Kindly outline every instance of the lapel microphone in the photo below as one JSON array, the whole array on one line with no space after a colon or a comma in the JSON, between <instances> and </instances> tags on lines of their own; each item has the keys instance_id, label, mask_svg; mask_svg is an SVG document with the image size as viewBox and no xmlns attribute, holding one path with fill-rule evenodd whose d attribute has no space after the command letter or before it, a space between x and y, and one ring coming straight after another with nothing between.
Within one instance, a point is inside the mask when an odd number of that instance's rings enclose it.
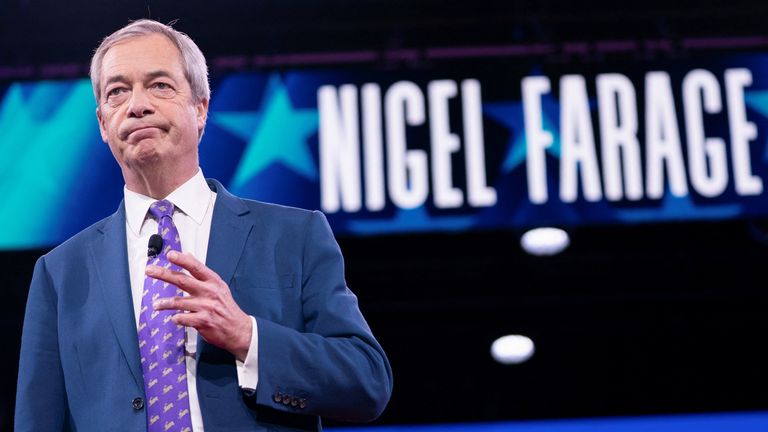
<instances>
[{"instance_id":1,"label":"lapel microphone","mask_svg":"<svg viewBox=\"0 0 768 432\"><path fill-rule=\"evenodd\" d=\"M156 257L160 252L163 246L163 240L161 236L157 234L152 234L149 239L148 244L148 257L152 258Z\"/></svg>"}]
</instances>

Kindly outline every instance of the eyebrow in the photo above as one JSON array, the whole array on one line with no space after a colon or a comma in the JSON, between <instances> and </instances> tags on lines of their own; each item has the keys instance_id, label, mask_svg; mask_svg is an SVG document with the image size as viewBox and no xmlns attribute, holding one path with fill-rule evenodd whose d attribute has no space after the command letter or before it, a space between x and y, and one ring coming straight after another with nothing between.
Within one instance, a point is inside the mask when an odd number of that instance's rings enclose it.
<instances>
[{"instance_id":1,"label":"eyebrow","mask_svg":"<svg viewBox=\"0 0 768 432\"><path fill-rule=\"evenodd\" d=\"M168 71L162 70L156 70L150 72L146 74L146 80L150 80L155 79L159 77L165 77L173 79L173 77ZM120 74L108 77L104 83L104 88L108 87L111 84L117 82L127 82L128 78L124 75Z\"/></svg>"},{"instance_id":2,"label":"eyebrow","mask_svg":"<svg viewBox=\"0 0 768 432\"><path fill-rule=\"evenodd\" d=\"M115 75L107 78L103 86L105 89L111 84L117 82L123 82L127 81L127 78L123 75Z\"/></svg>"},{"instance_id":3,"label":"eyebrow","mask_svg":"<svg viewBox=\"0 0 768 432\"><path fill-rule=\"evenodd\" d=\"M170 72L163 70L158 70L150 72L146 75L149 80L154 79L160 77L165 77L173 79L173 77L170 73Z\"/></svg>"}]
</instances>

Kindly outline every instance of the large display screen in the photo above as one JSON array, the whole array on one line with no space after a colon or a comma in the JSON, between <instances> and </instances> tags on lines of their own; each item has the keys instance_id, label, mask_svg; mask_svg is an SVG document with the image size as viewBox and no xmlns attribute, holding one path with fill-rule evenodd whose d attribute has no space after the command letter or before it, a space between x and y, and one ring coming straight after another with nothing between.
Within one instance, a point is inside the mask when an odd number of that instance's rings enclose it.
<instances>
[{"instance_id":1,"label":"large display screen","mask_svg":"<svg viewBox=\"0 0 768 432\"><path fill-rule=\"evenodd\" d=\"M768 54L740 54L698 59L588 64L567 67L514 62L501 58L459 62L413 71L380 71L369 69L306 69L239 72L212 76L212 97L206 133L199 148L204 175L218 179L240 196L325 211L335 233L352 235L580 225L746 218L767 214L764 180L768 167ZM0 85L0 221L6 228L0 235L0 249L51 246L116 209L123 192L120 172L99 135L92 92L87 78L65 81L19 81Z\"/></svg>"}]
</instances>

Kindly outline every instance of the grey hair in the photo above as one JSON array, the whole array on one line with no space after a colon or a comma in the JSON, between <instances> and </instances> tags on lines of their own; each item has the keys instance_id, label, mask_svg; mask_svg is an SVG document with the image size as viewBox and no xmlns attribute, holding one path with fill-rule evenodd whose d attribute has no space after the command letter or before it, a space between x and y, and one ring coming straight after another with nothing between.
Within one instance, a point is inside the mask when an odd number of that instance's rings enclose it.
<instances>
[{"instance_id":1,"label":"grey hair","mask_svg":"<svg viewBox=\"0 0 768 432\"><path fill-rule=\"evenodd\" d=\"M132 22L104 38L92 56L89 75L92 83L95 98L98 106L101 95L101 71L103 59L107 51L115 45L128 39L155 34L160 34L165 36L178 48L181 55L182 66L186 78L190 86L194 103L199 103L205 100L210 100L210 87L208 79L208 69L204 55L196 44L188 35L173 28L174 21L167 25L150 19L140 19Z\"/></svg>"}]
</instances>

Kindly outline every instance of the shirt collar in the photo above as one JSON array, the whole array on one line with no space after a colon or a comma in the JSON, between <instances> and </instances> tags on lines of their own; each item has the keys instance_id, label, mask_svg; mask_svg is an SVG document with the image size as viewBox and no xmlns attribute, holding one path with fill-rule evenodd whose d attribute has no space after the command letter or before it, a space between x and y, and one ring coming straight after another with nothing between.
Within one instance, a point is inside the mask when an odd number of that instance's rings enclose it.
<instances>
[{"instance_id":1,"label":"shirt collar","mask_svg":"<svg viewBox=\"0 0 768 432\"><path fill-rule=\"evenodd\" d=\"M211 202L211 197L213 193L208 186L201 169L198 170L197 174L184 183L166 197L176 208L186 214L197 224L201 224ZM150 205L157 199L135 192L131 191L124 187L124 195L127 225L135 235L139 235L143 223L147 216Z\"/></svg>"}]
</instances>

